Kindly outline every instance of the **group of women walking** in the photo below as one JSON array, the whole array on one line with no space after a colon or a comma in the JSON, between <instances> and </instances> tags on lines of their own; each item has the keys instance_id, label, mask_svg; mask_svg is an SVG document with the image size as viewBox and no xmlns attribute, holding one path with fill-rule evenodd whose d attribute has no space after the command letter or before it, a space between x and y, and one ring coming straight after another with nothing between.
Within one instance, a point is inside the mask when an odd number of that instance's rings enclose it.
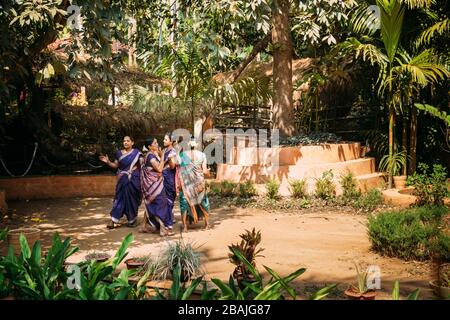
<instances>
[{"instance_id":1,"label":"group of women walking","mask_svg":"<svg viewBox=\"0 0 450 320\"><path fill-rule=\"evenodd\" d=\"M204 218L206 228L208 227L209 209L209 200L206 192L205 177L208 172L205 154L195 149L197 145L193 138L189 143L190 150L184 150L180 148L175 140L169 133L164 136L164 150L160 148L156 138L148 138L145 143L145 155L134 147L134 140L126 135L123 140L123 150L117 150L114 163L108 159L108 155L100 156L100 160L112 168L117 170L117 182L111 217L107 227L112 229L120 224L120 219L125 215L127 219L127 226L135 228L138 224L137 219L139 207L143 199L145 207L145 219L140 231L146 233L158 233L162 236L174 235L173 229L174 223L174 206L178 194L184 231L187 231L188 224L195 223Z\"/></svg>"}]
</instances>

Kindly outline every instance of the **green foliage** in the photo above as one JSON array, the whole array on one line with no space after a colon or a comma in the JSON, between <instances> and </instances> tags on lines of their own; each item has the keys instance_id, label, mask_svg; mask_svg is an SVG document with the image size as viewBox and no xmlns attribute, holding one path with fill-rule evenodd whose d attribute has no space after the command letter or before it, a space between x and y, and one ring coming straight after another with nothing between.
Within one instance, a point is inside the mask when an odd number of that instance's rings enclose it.
<instances>
[{"instance_id":1,"label":"green foliage","mask_svg":"<svg viewBox=\"0 0 450 320\"><path fill-rule=\"evenodd\" d=\"M222 197L233 197L237 195L237 183L232 182L224 180L224 181L221 182L220 187L220 192Z\"/></svg>"},{"instance_id":2,"label":"green foliage","mask_svg":"<svg viewBox=\"0 0 450 320\"><path fill-rule=\"evenodd\" d=\"M80 290L71 299L88 300L114 300L137 299L143 297L146 288L144 284L148 277L146 273L138 282L133 284L129 282L129 277L137 273L137 270L131 270L123 269L118 276L114 275L120 263L124 260L127 255L127 249L133 240L133 236L131 232L124 239L115 255L111 258L104 262L98 262L95 260L90 260L80 264L81 272L80 282L81 286Z\"/></svg>"},{"instance_id":3,"label":"green foliage","mask_svg":"<svg viewBox=\"0 0 450 320\"><path fill-rule=\"evenodd\" d=\"M399 286L399 282L397 279L394 284L394 287L392 293L392 300L400 300L400 293L399 295L400 290ZM417 300L420 292L420 289L418 288L408 295L406 300Z\"/></svg>"},{"instance_id":4,"label":"green foliage","mask_svg":"<svg viewBox=\"0 0 450 320\"><path fill-rule=\"evenodd\" d=\"M381 159L379 165L379 169L384 172L386 172L391 175L395 176L399 175L403 166L405 166L408 157L406 153L407 152L402 151L400 152L394 152L392 156L388 154L384 155Z\"/></svg>"},{"instance_id":5,"label":"green foliage","mask_svg":"<svg viewBox=\"0 0 450 320\"><path fill-rule=\"evenodd\" d=\"M361 196L352 204L354 208L362 209L368 211L374 210L375 208L383 203L383 199L381 190L376 188L372 189L371 189L365 193L361 194Z\"/></svg>"},{"instance_id":6,"label":"green foliage","mask_svg":"<svg viewBox=\"0 0 450 320\"><path fill-rule=\"evenodd\" d=\"M157 288L155 288L157 295L151 299L154 300L188 300L200 284L202 282L203 276L197 278L192 281L190 285L186 289L184 286L181 272L182 268L178 262L173 270L173 281L171 286L165 295ZM216 292L216 290L205 294L206 289L206 285L204 282L204 291L205 295L202 294L202 300L207 300L211 299Z\"/></svg>"},{"instance_id":7,"label":"green foliage","mask_svg":"<svg viewBox=\"0 0 450 320\"><path fill-rule=\"evenodd\" d=\"M444 111L441 111L435 107L427 104L423 104L415 103L415 107L420 110L422 110L434 116L435 117L440 119L446 122L447 126L450 126L450 115L446 115L448 114Z\"/></svg>"},{"instance_id":8,"label":"green foliage","mask_svg":"<svg viewBox=\"0 0 450 320\"><path fill-rule=\"evenodd\" d=\"M375 216L370 216L368 220L368 235L371 242L373 250L387 256L396 257L406 260L416 259L417 260L424 260L439 257L445 260L450 260L450 243L449 236L443 233L441 229L442 222L442 218L449 213L448 207L418 207L399 211L389 211L381 213Z\"/></svg>"},{"instance_id":9,"label":"green foliage","mask_svg":"<svg viewBox=\"0 0 450 320\"><path fill-rule=\"evenodd\" d=\"M306 179L301 179L303 180L293 180L289 182L291 189L291 194L293 198L298 199L306 198L307 197L306 188Z\"/></svg>"},{"instance_id":10,"label":"green foliage","mask_svg":"<svg viewBox=\"0 0 450 320\"><path fill-rule=\"evenodd\" d=\"M279 197L279 191L280 183L277 181L273 179L270 180L265 183L266 191L266 195L268 199L277 200Z\"/></svg>"},{"instance_id":11,"label":"green foliage","mask_svg":"<svg viewBox=\"0 0 450 320\"><path fill-rule=\"evenodd\" d=\"M220 290L219 300L284 300L285 298L283 294L285 291L292 299L296 299L297 295L296 290L289 284L307 270L302 268L295 271L286 277L279 276L275 271L265 265L264 267L271 276L270 280L264 285L262 277L257 271L255 267L237 250L233 248L232 250L234 255L245 265L252 275L254 280L250 282L243 281L244 288L237 286L232 276L230 276L228 284L218 279L212 279L212 281ZM322 289L308 298L315 300L321 299L327 296L336 285L332 285Z\"/></svg>"},{"instance_id":12,"label":"green foliage","mask_svg":"<svg viewBox=\"0 0 450 320\"><path fill-rule=\"evenodd\" d=\"M357 182L352 172L348 172L347 174L341 176L340 181L341 186L343 191L342 197L345 203L349 203L359 198L361 195L360 191L357 188Z\"/></svg>"},{"instance_id":13,"label":"green foliage","mask_svg":"<svg viewBox=\"0 0 450 320\"><path fill-rule=\"evenodd\" d=\"M177 265L179 265L181 269L180 270L183 281L186 281L196 276L200 273L200 269L201 263L199 254L196 251L191 243L185 243L182 239L175 242L169 242L166 247L162 252L156 263L156 268L155 273L162 279L166 279L170 277L174 277L174 271Z\"/></svg>"},{"instance_id":14,"label":"green foliage","mask_svg":"<svg viewBox=\"0 0 450 320\"><path fill-rule=\"evenodd\" d=\"M316 179L316 183L315 186L316 188L315 193L316 197L325 200L329 200L334 197L336 193L335 186L333 182L333 178L334 176L331 169L330 170L323 172L321 178Z\"/></svg>"},{"instance_id":15,"label":"green foliage","mask_svg":"<svg viewBox=\"0 0 450 320\"><path fill-rule=\"evenodd\" d=\"M352 285L353 290L357 293L362 294L363 294L369 291L368 287L367 286L367 278L368 274L367 271L360 271L360 270L357 264L355 262L355 267L357 274L357 285Z\"/></svg>"},{"instance_id":16,"label":"green foliage","mask_svg":"<svg viewBox=\"0 0 450 320\"><path fill-rule=\"evenodd\" d=\"M447 180L447 172L446 168L439 164L433 164L433 172L429 173L429 166L424 163L419 163L418 170L412 175L408 177L407 182L410 185L414 187L413 193L417 198L416 205L443 205L445 197L449 196L449 183Z\"/></svg>"},{"instance_id":17,"label":"green foliage","mask_svg":"<svg viewBox=\"0 0 450 320\"><path fill-rule=\"evenodd\" d=\"M25 237L22 233L19 238L21 250L19 258L15 256L12 247L9 247L8 254L0 260L0 268L3 279L2 283L7 283L8 291L13 294L16 299L39 300L55 300L66 299L74 292L65 287L68 276L64 268L64 261L78 250L78 248L70 246L70 238L62 241L57 233L55 233L51 247L45 257L42 257L41 241L36 242L31 250Z\"/></svg>"},{"instance_id":18,"label":"green foliage","mask_svg":"<svg viewBox=\"0 0 450 320\"><path fill-rule=\"evenodd\" d=\"M245 199L254 197L255 196L258 194L255 186L253 182L248 180L243 183L239 184L239 195L241 198L245 198Z\"/></svg>"},{"instance_id":19,"label":"green foliage","mask_svg":"<svg viewBox=\"0 0 450 320\"><path fill-rule=\"evenodd\" d=\"M246 266L235 252L239 252L256 270L256 265L255 258L261 256L259 253L265 250L261 248L257 249L257 247L261 241L261 231L256 231L254 227L251 232L248 230L243 234L240 235L241 241L240 243L229 246L228 247L231 252L229 255L230 262L236 265L235 269L233 273L233 278L237 279L239 286L244 281L250 281L252 274Z\"/></svg>"}]
</instances>

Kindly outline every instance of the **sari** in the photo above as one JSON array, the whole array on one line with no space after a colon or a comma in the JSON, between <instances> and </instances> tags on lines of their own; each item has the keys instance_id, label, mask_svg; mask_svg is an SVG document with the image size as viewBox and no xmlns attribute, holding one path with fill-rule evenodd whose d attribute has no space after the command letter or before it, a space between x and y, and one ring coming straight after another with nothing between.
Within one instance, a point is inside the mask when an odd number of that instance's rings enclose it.
<instances>
[{"instance_id":1,"label":"sari","mask_svg":"<svg viewBox=\"0 0 450 320\"><path fill-rule=\"evenodd\" d=\"M202 168L202 164L206 157L204 153L196 150L196 156L193 162L186 153L181 152L178 161L179 162L178 179L181 189L179 193L181 216L188 214L189 223L197 223L199 219L207 216L210 208L209 201L206 190L206 184Z\"/></svg>"},{"instance_id":2,"label":"sari","mask_svg":"<svg viewBox=\"0 0 450 320\"><path fill-rule=\"evenodd\" d=\"M134 149L124 154L118 149L116 155L119 165L117 175L117 182L115 192L115 196L113 202L113 206L110 214L113 222L118 223L124 214L125 214L129 223L135 223L138 213L138 209L142 199L140 184L140 164L139 159L141 155L138 149Z\"/></svg>"},{"instance_id":3,"label":"sari","mask_svg":"<svg viewBox=\"0 0 450 320\"><path fill-rule=\"evenodd\" d=\"M174 206L176 197L176 169L172 169L166 164L164 169L162 173L164 178L164 187L166 191L168 202L167 210L173 221L174 217L173 210ZM174 148L164 151L164 162L166 163L170 160L168 159L177 156L176 152Z\"/></svg>"},{"instance_id":4,"label":"sari","mask_svg":"<svg viewBox=\"0 0 450 320\"><path fill-rule=\"evenodd\" d=\"M148 153L144 159L141 171L141 185L144 203L145 204L147 223L154 229L158 229L160 226L160 221L167 227L173 224L171 217L168 214L167 205L168 207L167 195L164 186L164 179L161 173L157 172L153 167L151 162L154 158L157 162L161 162L154 154Z\"/></svg>"}]
</instances>

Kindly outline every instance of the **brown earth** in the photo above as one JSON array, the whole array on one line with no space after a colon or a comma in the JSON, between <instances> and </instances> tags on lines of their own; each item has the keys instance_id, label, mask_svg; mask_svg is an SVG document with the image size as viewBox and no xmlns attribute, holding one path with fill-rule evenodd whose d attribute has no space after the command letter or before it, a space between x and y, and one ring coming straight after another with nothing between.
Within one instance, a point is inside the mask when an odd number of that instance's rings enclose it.
<instances>
[{"instance_id":1,"label":"brown earth","mask_svg":"<svg viewBox=\"0 0 450 320\"><path fill-rule=\"evenodd\" d=\"M207 278L217 278L227 280L234 267L228 260L228 245L240 241L239 234L254 227L262 233L263 257L256 259L259 271L266 275L263 265L268 266L284 276L301 267L308 269L293 284L302 291L310 292L327 284L339 284L338 289L334 291L330 298L340 299L344 297L342 292L356 280L354 261L363 266L376 265L381 269L381 289L376 299L389 299L395 279L400 281L401 296L405 296L416 288L421 288L420 299L434 299L428 283L433 277L433 268L429 263L407 262L394 258L383 257L370 251L370 243L366 234L366 216L356 214L349 210L328 208L293 212L268 212L256 209L246 209L231 207L222 207L211 211L211 229L203 230L201 223L191 227L188 233L181 234L186 241L192 241L199 246L198 250L202 253L204 269ZM79 261L88 253L94 251L102 251L114 254L126 233L133 232L134 239L129 251L131 256L151 254L156 256L166 241L179 239L181 227L178 208L175 212L177 236L165 238L152 234L140 234L137 229L123 227L113 230L107 230L105 226L108 221L110 207L112 202L110 198L73 198L65 199L26 201L9 203L10 211L9 216L1 224L7 223L11 228L21 226L36 226L42 230L43 246L49 246L52 234L57 231L64 237L70 236L80 249L70 260ZM139 212L139 218L143 219L143 206Z\"/></svg>"}]
</instances>

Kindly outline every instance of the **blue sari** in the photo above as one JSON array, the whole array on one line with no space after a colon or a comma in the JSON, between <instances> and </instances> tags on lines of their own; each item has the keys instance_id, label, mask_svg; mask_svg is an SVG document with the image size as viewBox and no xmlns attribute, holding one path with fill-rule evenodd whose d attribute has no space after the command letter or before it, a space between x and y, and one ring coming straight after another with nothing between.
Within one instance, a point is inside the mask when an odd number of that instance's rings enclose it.
<instances>
[{"instance_id":1,"label":"blue sari","mask_svg":"<svg viewBox=\"0 0 450 320\"><path fill-rule=\"evenodd\" d=\"M164 180L162 175L154 169L151 163L152 159L154 159L159 163L160 161L154 154L148 153L145 158L141 171L141 185L144 202L147 214L147 221L150 226L155 229L159 229L160 224L157 218L167 227L172 226L173 222L167 208L168 204L166 192L164 188Z\"/></svg>"},{"instance_id":2,"label":"blue sari","mask_svg":"<svg viewBox=\"0 0 450 320\"><path fill-rule=\"evenodd\" d=\"M162 173L164 178L164 187L166 191L168 201L168 205L167 209L172 220L174 216L173 211L174 206L176 197L176 178L175 180L176 173L176 169L171 169L167 163ZM164 161L166 164L169 160L169 158L176 157L176 152L173 148L164 152Z\"/></svg>"},{"instance_id":3,"label":"blue sari","mask_svg":"<svg viewBox=\"0 0 450 320\"><path fill-rule=\"evenodd\" d=\"M114 223L118 223L124 214L125 214L129 223L134 223L138 214L138 208L141 202L142 198L140 182L140 164L139 159L141 155L138 149L133 149L129 152L124 154L119 150L116 154L116 159L118 159L119 166L117 174L117 182L113 204L113 207L111 211L111 218Z\"/></svg>"}]
</instances>

